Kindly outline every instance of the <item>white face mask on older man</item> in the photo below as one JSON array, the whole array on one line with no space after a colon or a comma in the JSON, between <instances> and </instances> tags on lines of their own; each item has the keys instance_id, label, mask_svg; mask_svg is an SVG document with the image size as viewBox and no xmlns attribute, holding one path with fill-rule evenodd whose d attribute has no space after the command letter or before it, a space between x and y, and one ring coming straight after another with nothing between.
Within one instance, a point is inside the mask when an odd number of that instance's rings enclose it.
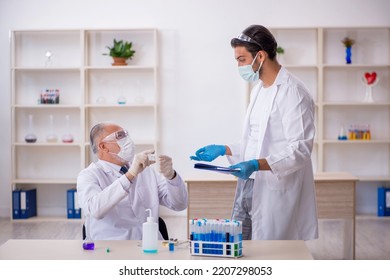
<instances>
[{"instance_id":1,"label":"white face mask on older man","mask_svg":"<svg viewBox=\"0 0 390 280\"><path fill-rule=\"evenodd\" d=\"M119 153L116 155L125 161L127 162L131 162L133 159L135 155L135 146L133 141L129 136L117 141L118 146L119 144L120 149Z\"/></svg>"},{"instance_id":2,"label":"white face mask on older man","mask_svg":"<svg viewBox=\"0 0 390 280\"><path fill-rule=\"evenodd\" d=\"M135 145L133 141L126 130L123 130L112 133L103 139L104 142L108 142L117 143L120 148L120 150L118 154L110 152L109 153L114 155L118 157L122 160L126 162L131 162L133 159L135 155Z\"/></svg>"}]
</instances>

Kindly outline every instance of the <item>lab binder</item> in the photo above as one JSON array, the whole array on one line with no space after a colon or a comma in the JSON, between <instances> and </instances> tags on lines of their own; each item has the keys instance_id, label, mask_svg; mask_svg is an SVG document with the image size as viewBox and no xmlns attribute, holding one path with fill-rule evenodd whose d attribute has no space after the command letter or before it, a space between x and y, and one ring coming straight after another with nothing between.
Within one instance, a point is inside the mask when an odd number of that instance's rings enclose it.
<instances>
[{"instance_id":1,"label":"lab binder","mask_svg":"<svg viewBox=\"0 0 390 280\"><path fill-rule=\"evenodd\" d=\"M69 219L74 218L74 200L73 189L69 189L68 191L67 189L67 218Z\"/></svg>"},{"instance_id":2,"label":"lab binder","mask_svg":"<svg viewBox=\"0 0 390 280\"><path fill-rule=\"evenodd\" d=\"M20 190L14 190L12 193L12 197L13 211L13 215L12 213L13 219L19 219L21 218L20 211Z\"/></svg>"},{"instance_id":3,"label":"lab binder","mask_svg":"<svg viewBox=\"0 0 390 280\"><path fill-rule=\"evenodd\" d=\"M378 216L390 216L390 188L384 187L378 187Z\"/></svg>"},{"instance_id":4,"label":"lab binder","mask_svg":"<svg viewBox=\"0 0 390 280\"><path fill-rule=\"evenodd\" d=\"M36 192L36 189L31 189L29 190L20 190L19 193L20 219L25 219L36 216L37 214Z\"/></svg>"},{"instance_id":5,"label":"lab binder","mask_svg":"<svg viewBox=\"0 0 390 280\"><path fill-rule=\"evenodd\" d=\"M77 190L76 189L73 193L74 197L73 202L74 200L74 218L81 219L81 209L78 202Z\"/></svg>"},{"instance_id":6,"label":"lab binder","mask_svg":"<svg viewBox=\"0 0 390 280\"><path fill-rule=\"evenodd\" d=\"M71 189L67 190L67 215L68 219L80 219L81 217L81 209L78 202L77 195L77 190L73 188L74 189Z\"/></svg>"}]
</instances>

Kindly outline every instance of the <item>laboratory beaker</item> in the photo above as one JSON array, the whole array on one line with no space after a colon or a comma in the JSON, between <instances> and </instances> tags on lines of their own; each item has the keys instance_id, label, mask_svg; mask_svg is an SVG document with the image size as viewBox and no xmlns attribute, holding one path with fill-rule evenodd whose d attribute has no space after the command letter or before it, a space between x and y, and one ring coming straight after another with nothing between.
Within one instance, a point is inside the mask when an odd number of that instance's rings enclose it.
<instances>
[{"instance_id":1,"label":"laboratory beaker","mask_svg":"<svg viewBox=\"0 0 390 280\"><path fill-rule=\"evenodd\" d=\"M54 132L54 119L53 115L49 115L49 132L46 138L46 141L50 143L53 143L57 142L57 136Z\"/></svg>"},{"instance_id":2,"label":"laboratory beaker","mask_svg":"<svg viewBox=\"0 0 390 280\"><path fill-rule=\"evenodd\" d=\"M62 140L63 143L71 143L75 140L74 139L71 133L70 132L70 116L68 115L65 116L66 124L66 132L67 130L66 134L63 135Z\"/></svg>"},{"instance_id":3,"label":"laboratory beaker","mask_svg":"<svg viewBox=\"0 0 390 280\"><path fill-rule=\"evenodd\" d=\"M28 117L28 126L29 124L28 132L25 137L25 141L28 143L35 143L37 140L37 138L34 132L33 131L33 115L30 114Z\"/></svg>"}]
</instances>

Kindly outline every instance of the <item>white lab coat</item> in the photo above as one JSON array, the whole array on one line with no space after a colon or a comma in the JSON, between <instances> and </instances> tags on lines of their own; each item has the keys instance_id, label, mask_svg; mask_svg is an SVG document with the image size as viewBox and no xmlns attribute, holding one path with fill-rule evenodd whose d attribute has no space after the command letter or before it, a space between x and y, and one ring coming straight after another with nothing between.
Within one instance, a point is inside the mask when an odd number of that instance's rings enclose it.
<instances>
[{"instance_id":1,"label":"white lab coat","mask_svg":"<svg viewBox=\"0 0 390 280\"><path fill-rule=\"evenodd\" d=\"M158 223L159 211L159 204L163 205L173 210L180 211L186 209L188 202L188 195L184 182L178 174L173 180L168 180L160 174L156 172L152 166L145 168L143 172L137 175L133 182L129 181L126 176L119 173L120 166L105 161L99 160L80 172L77 181L77 190L79 202L86 219L86 224L87 234L94 240L108 240L112 239L123 240L129 239L136 240L142 240L142 225L146 220L148 214L145 210L150 208L156 223ZM160 232L158 237L162 240Z\"/></svg>"},{"instance_id":2,"label":"white lab coat","mask_svg":"<svg viewBox=\"0 0 390 280\"><path fill-rule=\"evenodd\" d=\"M279 72L268 97L263 99L266 103L263 112L251 112L257 114L260 120L259 135L258 134L259 144L257 151L257 158L265 158L273 171L259 171L255 173L252 206L252 239L256 240L265 239L279 239L283 240L294 239L308 240L318 238L318 228L315 192L311 155L315 133L314 120L314 103L305 86L295 77L282 67ZM262 86L261 82L253 88L245 120L242 139L239 143L229 145L233 156L227 158L233 165L242 161L248 138L249 128L249 116L254 104L255 97L259 93Z\"/></svg>"}]
</instances>

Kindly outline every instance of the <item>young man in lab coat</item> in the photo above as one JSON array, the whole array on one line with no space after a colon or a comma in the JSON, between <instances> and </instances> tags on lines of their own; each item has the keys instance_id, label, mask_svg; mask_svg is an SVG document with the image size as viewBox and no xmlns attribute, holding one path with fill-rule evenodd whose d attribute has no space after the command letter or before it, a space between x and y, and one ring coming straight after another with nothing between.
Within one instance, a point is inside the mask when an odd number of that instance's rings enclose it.
<instances>
[{"instance_id":1,"label":"young man in lab coat","mask_svg":"<svg viewBox=\"0 0 390 280\"><path fill-rule=\"evenodd\" d=\"M142 240L142 225L146 220L148 213L145 209L150 209L155 222L158 222L159 212L159 205L163 205L173 210L180 211L186 209L188 202L188 196L185 185L182 179L173 168L172 159L165 155L159 155L156 160L149 156L155 151L149 150L136 154L134 144L127 131L115 124L107 123L99 123L92 128L90 134L91 148L98 158L98 162L93 162L85 169L80 172L77 181L77 191L80 205L86 218L86 230L87 238L94 240L122 240L129 239ZM150 165L154 163L158 159L161 175Z\"/></svg>"},{"instance_id":2,"label":"young man in lab coat","mask_svg":"<svg viewBox=\"0 0 390 280\"><path fill-rule=\"evenodd\" d=\"M306 240L318 238L318 229L314 182L311 155L315 133L314 120L314 103L305 85L278 63L276 56L277 42L268 29L259 25L252 25L247 28L238 36L231 41L240 74L243 79L249 82L258 82L252 90L244 124L243 134L239 143L228 145L209 145L198 150L190 159L206 161L211 161L220 156L227 155L232 167L238 169L234 173L238 180L234 204L232 214L232 218L243 222L243 239L297 239Z\"/></svg>"}]
</instances>

